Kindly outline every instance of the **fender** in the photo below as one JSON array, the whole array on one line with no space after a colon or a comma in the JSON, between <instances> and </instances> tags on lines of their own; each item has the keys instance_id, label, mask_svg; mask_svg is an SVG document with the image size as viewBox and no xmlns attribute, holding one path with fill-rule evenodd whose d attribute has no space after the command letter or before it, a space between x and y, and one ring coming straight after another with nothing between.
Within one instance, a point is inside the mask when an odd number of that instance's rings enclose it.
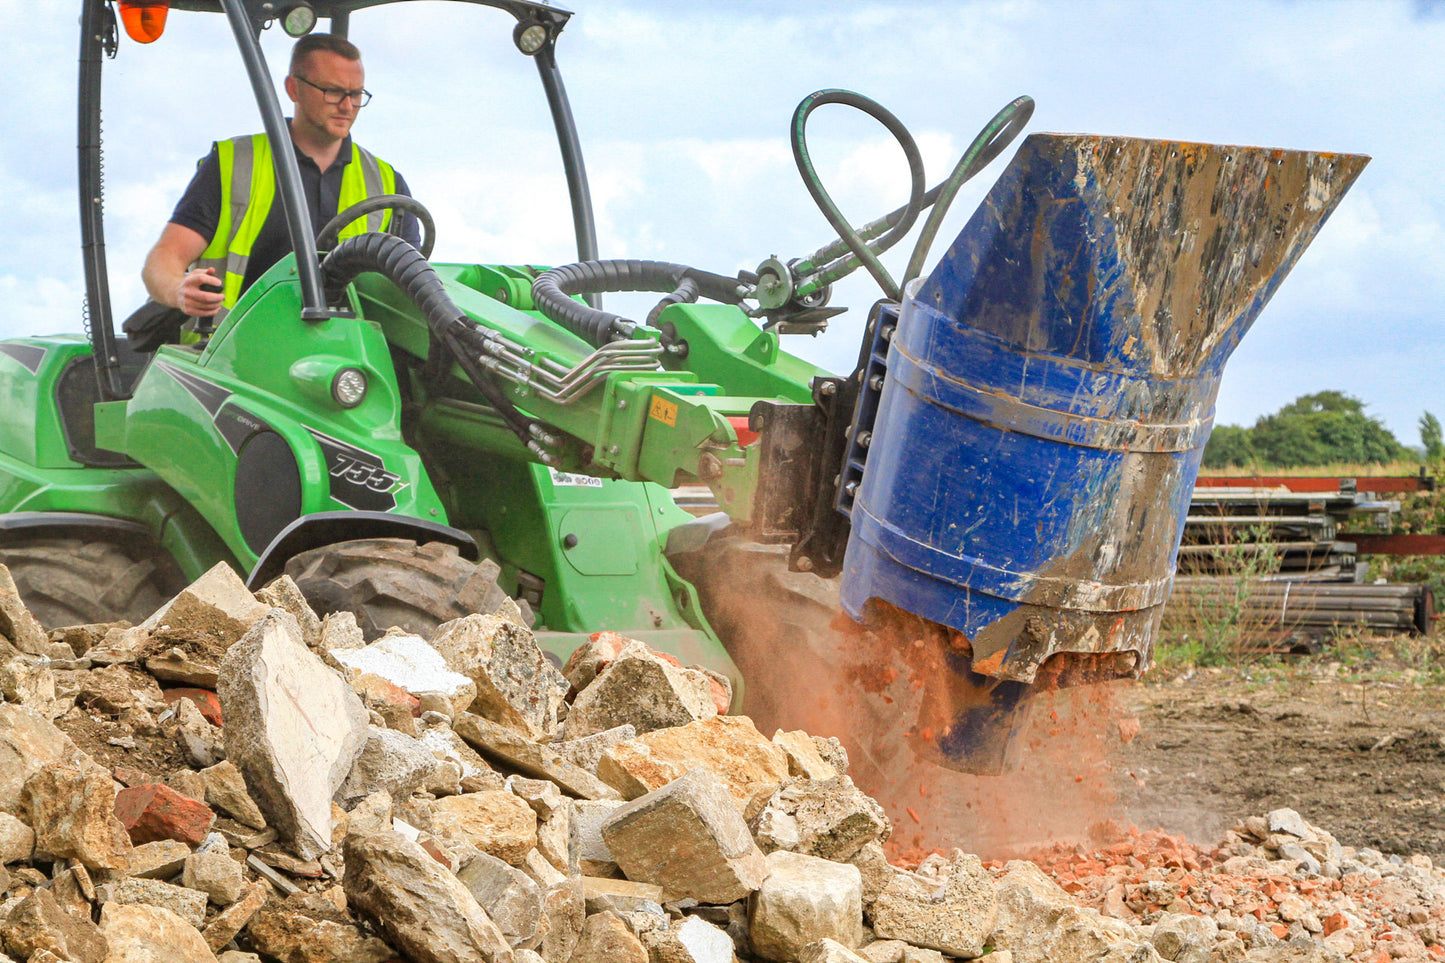
<instances>
[{"instance_id":1,"label":"fender","mask_svg":"<svg viewBox=\"0 0 1445 963\"><path fill-rule=\"evenodd\" d=\"M286 562L295 555L331 543L369 538L409 538L419 542L439 541L456 546L464 559L474 562L480 560L480 551L474 539L464 531L438 523L382 512L347 511L316 513L300 517L285 527L262 552L246 583L248 589L256 590L283 573Z\"/></svg>"},{"instance_id":2,"label":"fender","mask_svg":"<svg viewBox=\"0 0 1445 963\"><path fill-rule=\"evenodd\" d=\"M33 532L49 531L63 536L114 539L119 535L132 540L140 539L160 548L154 533L143 524L130 520L82 512L56 512L35 511L0 514L0 533Z\"/></svg>"}]
</instances>

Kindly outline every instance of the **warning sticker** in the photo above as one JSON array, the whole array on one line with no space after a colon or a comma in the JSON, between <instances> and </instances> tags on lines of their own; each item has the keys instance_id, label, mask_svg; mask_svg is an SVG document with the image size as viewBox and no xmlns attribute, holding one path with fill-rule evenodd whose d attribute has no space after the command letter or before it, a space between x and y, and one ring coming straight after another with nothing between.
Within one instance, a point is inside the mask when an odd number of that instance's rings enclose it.
<instances>
[{"instance_id":1,"label":"warning sticker","mask_svg":"<svg viewBox=\"0 0 1445 963\"><path fill-rule=\"evenodd\" d=\"M655 395L651 401L649 416L654 419L658 420L668 426L675 426L678 412L677 404Z\"/></svg>"},{"instance_id":2,"label":"warning sticker","mask_svg":"<svg viewBox=\"0 0 1445 963\"><path fill-rule=\"evenodd\" d=\"M591 476L564 472L548 468L554 486L568 487L603 488L603 479Z\"/></svg>"}]
</instances>

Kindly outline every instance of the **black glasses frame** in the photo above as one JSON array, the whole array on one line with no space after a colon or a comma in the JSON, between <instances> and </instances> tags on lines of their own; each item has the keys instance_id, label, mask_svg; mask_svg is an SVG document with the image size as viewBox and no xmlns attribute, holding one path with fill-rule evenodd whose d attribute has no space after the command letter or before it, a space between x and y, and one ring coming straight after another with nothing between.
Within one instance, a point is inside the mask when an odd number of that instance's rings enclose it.
<instances>
[{"instance_id":1,"label":"black glasses frame","mask_svg":"<svg viewBox=\"0 0 1445 963\"><path fill-rule=\"evenodd\" d=\"M357 109L365 107L370 101L373 95L364 88L357 90L346 90L338 88L323 87L298 74L293 73L292 76L311 87L321 92L325 102L330 105L340 105L343 100L349 98Z\"/></svg>"}]
</instances>

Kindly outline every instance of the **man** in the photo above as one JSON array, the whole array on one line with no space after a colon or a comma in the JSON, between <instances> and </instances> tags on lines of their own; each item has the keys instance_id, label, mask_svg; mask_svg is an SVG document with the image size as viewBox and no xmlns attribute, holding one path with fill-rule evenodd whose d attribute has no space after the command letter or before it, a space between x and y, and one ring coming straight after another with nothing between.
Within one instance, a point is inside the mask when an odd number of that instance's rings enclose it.
<instances>
[{"instance_id":1,"label":"man","mask_svg":"<svg viewBox=\"0 0 1445 963\"><path fill-rule=\"evenodd\" d=\"M242 290L291 250L289 235L277 193L269 143L264 133L217 142L199 168L144 265L142 277L152 300L198 317L211 317L234 304ZM296 107L289 125L314 232L318 232L338 212L367 197L385 193L409 194L404 179L387 164L352 143L350 131L360 109L371 97L363 87L364 73L358 48L343 38L326 33L304 36L294 47L284 89ZM401 217L399 234L418 245L419 233L414 217L390 210L358 221L343 231L343 237L369 229L386 230L393 217Z\"/></svg>"}]
</instances>

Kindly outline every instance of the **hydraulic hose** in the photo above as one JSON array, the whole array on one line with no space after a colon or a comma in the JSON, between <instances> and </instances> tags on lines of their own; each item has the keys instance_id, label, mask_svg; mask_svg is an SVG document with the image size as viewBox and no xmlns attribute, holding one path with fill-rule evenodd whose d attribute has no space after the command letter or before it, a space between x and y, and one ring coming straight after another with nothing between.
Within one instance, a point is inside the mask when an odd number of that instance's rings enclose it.
<instances>
[{"instance_id":1,"label":"hydraulic hose","mask_svg":"<svg viewBox=\"0 0 1445 963\"><path fill-rule=\"evenodd\" d=\"M737 279L701 271L680 264L637 260L605 260L574 263L549 270L535 280L532 287L533 304L544 316L599 348L612 340L626 339L638 328L637 322L575 301L571 295L603 292L644 291L666 293L663 304L695 301L699 296L725 303L740 303Z\"/></svg>"}]
</instances>

